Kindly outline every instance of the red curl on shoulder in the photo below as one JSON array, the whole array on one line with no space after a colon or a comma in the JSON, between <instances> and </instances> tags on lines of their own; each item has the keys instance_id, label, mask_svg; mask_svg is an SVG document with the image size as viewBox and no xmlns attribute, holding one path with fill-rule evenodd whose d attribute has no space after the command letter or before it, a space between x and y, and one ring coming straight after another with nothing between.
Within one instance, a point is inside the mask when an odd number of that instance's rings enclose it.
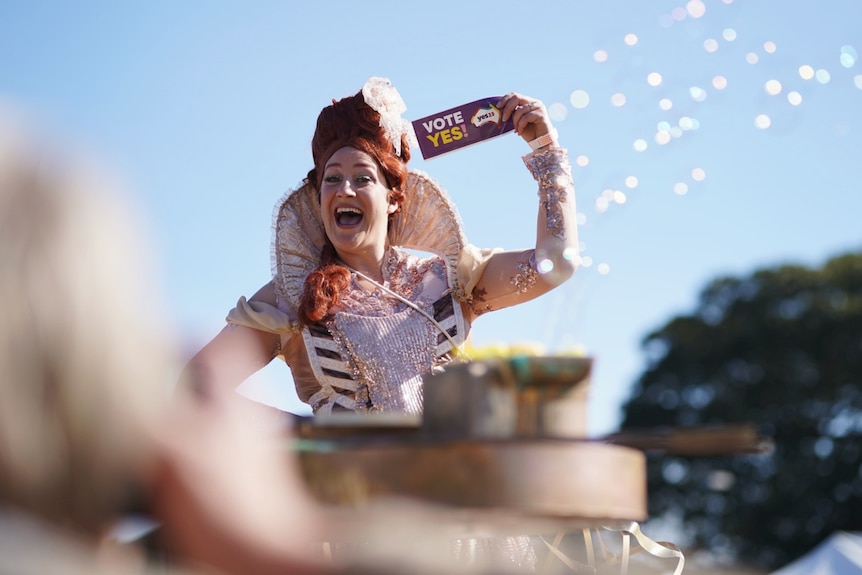
<instances>
[{"instance_id":1,"label":"red curl on shoulder","mask_svg":"<svg viewBox=\"0 0 862 575\"><path fill-rule=\"evenodd\" d=\"M302 294L300 298L297 314L300 322L307 326L319 323L329 315L331 309L339 303L339 294L350 285L350 271L342 265L336 263L336 253L332 245L327 242L324 246L321 257L321 264L306 277Z\"/></svg>"}]
</instances>

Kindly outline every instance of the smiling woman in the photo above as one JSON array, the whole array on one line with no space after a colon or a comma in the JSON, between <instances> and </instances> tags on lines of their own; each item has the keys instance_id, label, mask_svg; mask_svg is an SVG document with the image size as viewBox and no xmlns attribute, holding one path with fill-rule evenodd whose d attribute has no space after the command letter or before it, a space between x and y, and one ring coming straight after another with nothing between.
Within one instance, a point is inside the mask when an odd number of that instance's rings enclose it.
<instances>
[{"instance_id":1,"label":"smiling woman","mask_svg":"<svg viewBox=\"0 0 862 575\"><path fill-rule=\"evenodd\" d=\"M322 185L320 189L321 213L326 234L344 264L382 282L380 274L388 230L388 217L399 209L400 203L391 193L381 169L373 157L366 153L346 145L334 153L326 163Z\"/></svg>"},{"instance_id":2,"label":"smiling woman","mask_svg":"<svg viewBox=\"0 0 862 575\"><path fill-rule=\"evenodd\" d=\"M334 102L321 111L311 145L314 165L301 188L286 195L274 208L273 279L248 300L242 296L227 316L227 326L191 360L184 379L204 398L215 398L279 356L290 366L298 395L318 416L340 411L420 414L423 409L423 378L444 368L467 339L472 321L484 313L529 301L560 285L574 273L577 247L573 185L566 151L559 147L544 104L514 92L497 101L502 121L512 121L516 131L534 150L522 159L538 183L539 205L535 247L521 250L479 249L466 240L456 208L442 189L427 176L407 170L413 136L410 123L401 118L406 106L388 80L372 77L359 93ZM509 565L532 567L537 557L526 536L470 544L470 554ZM415 255L416 251L432 254L426 258Z\"/></svg>"},{"instance_id":3,"label":"smiling woman","mask_svg":"<svg viewBox=\"0 0 862 575\"><path fill-rule=\"evenodd\" d=\"M287 194L276 206L273 249L273 279L249 299L243 297L229 314L227 326L190 361L186 378L202 396L211 396L213 389L232 389L276 357L282 357L291 368L298 395L317 415L339 411L362 412L396 411L417 414L422 412L422 379L452 361L455 350L467 340L472 322L482 314L532 300L564 282L574 272L577 247L573 185L566 151L559 147L544 104L512 92L497 102L504 122L510 120L533 151L523 159L538 183L540 200L535 247L521 250L480 249L467 242L456 208L442 188L423 174L407 171L413 134L409 123L401 116L407 108L388 80L372 77L359 93L334 102L321 111L311 145L313 164L302 187ZM430 253L431 257L418 257L414 251Z\"/></svg>"}]
</instances>

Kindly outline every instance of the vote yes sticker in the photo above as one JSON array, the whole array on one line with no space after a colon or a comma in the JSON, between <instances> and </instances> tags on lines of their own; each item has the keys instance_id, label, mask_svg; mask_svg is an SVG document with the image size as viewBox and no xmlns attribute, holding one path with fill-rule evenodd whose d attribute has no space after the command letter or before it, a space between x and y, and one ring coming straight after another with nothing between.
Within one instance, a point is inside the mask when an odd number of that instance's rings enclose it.
<instances>
[{"instance_id":1,"label":"vote yes sticker","mask_svg":"<svg viewBox=\"0 0 862 575\"><path fill-rule=\"evenodd\" d=\"M501 110L496 107L496 103L501 98L491 96L412 121L412 125L417 138L422 156L426 160L455 150L493 138L513 130L514 126L511 118L503 123Z\"/></svg>"}]
</instances>

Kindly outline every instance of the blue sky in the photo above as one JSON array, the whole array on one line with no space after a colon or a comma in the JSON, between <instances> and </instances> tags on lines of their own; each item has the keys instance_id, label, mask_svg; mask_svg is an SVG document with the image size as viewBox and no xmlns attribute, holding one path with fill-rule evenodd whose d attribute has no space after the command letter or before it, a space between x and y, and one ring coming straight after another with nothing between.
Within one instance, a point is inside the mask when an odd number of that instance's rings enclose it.
<instances>
[{"instance_id":1,"label":"blue sky","mask_svg":"<svg viewBox=\"0 0 862 575\"><path fill-rule=\"evenodd\" d=\"M711 0L690 2L663 0L504 2L294 2L154 1L148 2L6 2L0 9L0 94L75 145L93 152L124 179L148 225L162 267L164 292L179 333L190 354L218 332L239 295L250 295L268 280L271 213L275 201L310 169L309 143L318 111L332 99L355 93L370 75L389 77L406 100L410 120L483 97L515 90L543 100L554 112L561 140L573 159L585 265L566 286L530 304L484 316L474 324L475 343L538 341L553 350L578 345L596 358L589 425L594 434L613 430L619 422L618 410L644 365L639 340L675 315L693 310L700 289L715 276L747 274L759 267L793 263L816 265L841 252L862 249L862 62L862 4L855 1ZM484 247L523 248L534 242L536 203L535 185L520 160L527 144L510 135L424 162L416 149L411 165L433 176L457 202L471 242ZM293 392L288 368L276 363L241 388L245 394L292 411L304 412ZM650 73L660 73L661 83L649 82Z\"/></svg>"}]
</instances>

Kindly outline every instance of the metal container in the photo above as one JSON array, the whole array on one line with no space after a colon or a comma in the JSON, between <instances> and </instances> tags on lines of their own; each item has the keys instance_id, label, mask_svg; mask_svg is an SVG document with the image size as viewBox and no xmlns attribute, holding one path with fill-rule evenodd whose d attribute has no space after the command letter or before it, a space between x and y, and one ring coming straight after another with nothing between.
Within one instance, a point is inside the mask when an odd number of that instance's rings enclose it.
<instances>
[{"instance_id":1,"label":"metal container","mask_svg":"<svg viewBox=\"0 0 862 575\"><path fill-rule=\"evenodd\" d=\"M425 436L482 439L583 438L587 436L587 400L593 359L586 357L554 356L518 356L509 358L497 358L450 365L441 373L426 377L424 384L424 413L421 431Z\"/></svg>"}]
</instances>

